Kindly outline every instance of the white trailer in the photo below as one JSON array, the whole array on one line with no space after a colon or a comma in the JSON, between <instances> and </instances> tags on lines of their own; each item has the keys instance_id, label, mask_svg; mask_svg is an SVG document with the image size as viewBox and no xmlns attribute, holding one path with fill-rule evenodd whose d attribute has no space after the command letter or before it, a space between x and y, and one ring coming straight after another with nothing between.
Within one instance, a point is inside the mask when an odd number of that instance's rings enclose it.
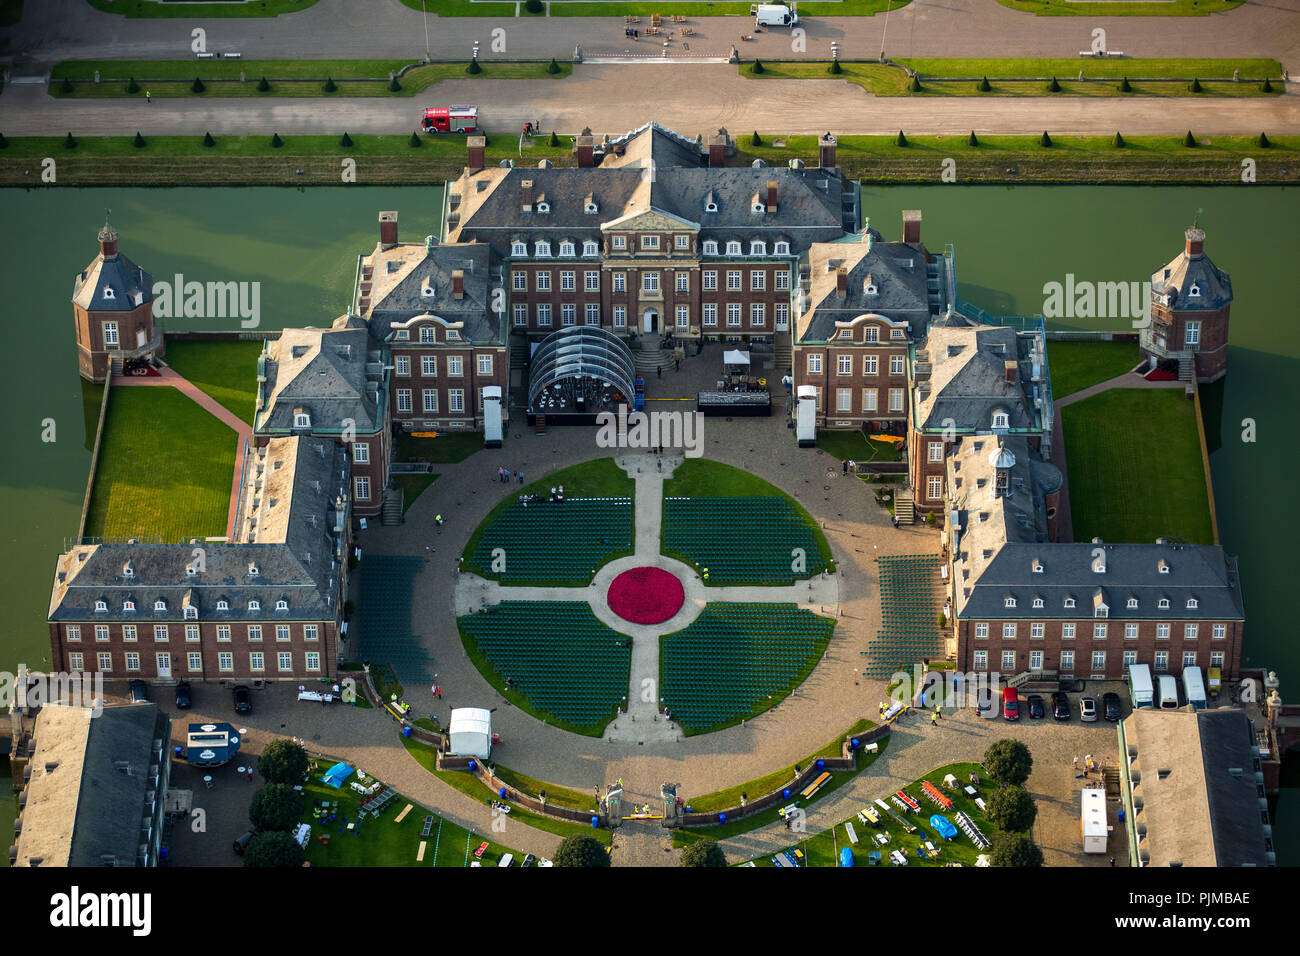
<instances>
[{"instance_id":1,"label":"white trailer","mask_svg":"<svg viewBox=\"0 0 1300 956\"><path fill-rule=\"evenodd\" d=\"M797 415L796 422L798 447L814 447L816 440L816 403L817 391L815 386L805 385L797 387Z\"/></svg>"},{"instance_id":2,"label":"white trailer","mask_svg":"<svg viewBox=\"0 0 1300 956\"><path fill-rule=\"evenodd\" d=\"M1183 669L1182 679L1187 703L1197 710L1207 708L1206 692L1200 666L1188 666Z\"/></svg>"},{"instance_id":3,"label":"white trailer","mask_svg":"<svg viewBox=\"0 0 1300 956\"><path fill-rule=\"evenodd\" d=\"M1155 705L1154 698L1154 688L1148 664L1130 664L1128 670L1128 681L1132 706L1134 710Z\"/></svg>"},{"instance_id":4,"label":"white trailer","mask_svg":"<svg viewBox=\"0 0 1300 956\"><path fill-rule=\"evenodd\" d=\"M751 4L750 13L754 17L756 26L786 26L793 27L797 25L799 21L797 13L793 6L788 7L783 4Z\"/></svg>"},{"instance_id":5,"label":"white trailer","mask_svg":"<svg viewBox=\"0 0 1300 956\"><path fill-rule=\"evenodd\" d=\"M1109 834L1104 790L1099 788L1086 788L1081 791L1081 832L1083 843L1083 853L1102 854L1107 853L1108 832Z\"/></svg>"},{"instance_id":6,"label":"white trailer","mask_svg":"<svg viewBox=\"0 0 1300 956\"><path fill-rule=\"evenodd\" d=\"M484 416L484 447L489 448L498 448L502 446L503 438L502 399L502 390L500 386L486 386L483 390Z\"/></svg>"}]
</instances>

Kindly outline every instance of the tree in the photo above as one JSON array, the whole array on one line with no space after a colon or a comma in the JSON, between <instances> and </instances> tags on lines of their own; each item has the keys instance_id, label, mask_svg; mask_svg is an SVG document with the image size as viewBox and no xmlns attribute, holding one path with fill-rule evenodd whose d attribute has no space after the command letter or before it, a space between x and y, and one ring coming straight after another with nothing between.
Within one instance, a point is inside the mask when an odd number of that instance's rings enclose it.
<instances>
[{"instance_id":1,"label":"tree","mask_svg":"<svg viewBox=\"0 0 1300 956\"><path fill-rule=\"evenodd\" d=\"M283 140L279 137L278 132L273 134L270 144L271 148L281 148L284 144Z\"/></svg>"},{"instance_id":2,"label":"tree","mask_svg":"<svg viewBox=\"0 0 1300 956\"><path fill-rule=\"evenodd\" d=\"M8 144L7 140L1 132L0 134L0 149L7 148Z\"/></svg>"},{"instance_id":3,"label":"tree","mask_svg":"<svg viewBox=\"0 0 1300 956\"><path fill-rule=\"evenodd\" d=\"M73 92L74 86L69 78L64 77L60 86L60 92L66 94Z\"/></svg>"},{"instance_id":4,"label":"tree","mask_svg":"<svg viewBox=\"0 0 1300 956\"><path fill-rule=\"evenodd\" d=\"M1127 78L1124 76L1119 87L1119 91L1123 93L1128 93L1132 92L1132 87Z\"/></svg>"},{"instance_id":5,"label":"tree","mask_svg":"<svg viewBox=\"0 0 1300 956\"><path fill-rule=\"evenodd\" d=\"M975 147L979 146L979 142L973 130L970 133L968 140L968 146Z\"/></svg>"},{"instance_id":6,"label":"tree","mask_svg":"<svg viewBox=\"0 0 1300 956\"><path fill-rule=\"evenodd\" d=\"M1044 864L1042 850L1028 837L1020 834L1002 833L994 837L991 850L991 862L994 867L1040 867Z\"/></svg>"},{"instance_id":7,"label":"tree","mask_svg":"<svg viewBox=\"0 0 1300 956\"><path fill-rule=\"evenodd\" d=\"M1047 87L1048 92L1056 93L1061 91L1061 87L1056 77L1053 77Z\"/></svg>"},{"instance_id":8,"label":"tree","mask_svg":"<svg viewBox=\"0 0 1300 956\"><path fill-rule=\"evenodd\" d=\"M202 145L210 148L215 146L216 142L209 130L203 138Z\"/></svg>"},{"instance_id":9,"label":"tree","mask_svg":"<svg viewBox=\"0 0 1300 956\"><path fill-rule=\"evenodd\" d=\"M421 147L422 142L418 131L413 131L408 142L411 147Z\"/></svg>"},{"instance_id":10,"label":"tree","mask_svg":"<svg viewBox=\"0 0 1300 956\"><path fill-rule=\"evenodd\" d=\"M201 78L196 77L191 86L191 92L197 94L205 92L206 88Z\"/></svg>"},{"instance_id":11,"label":"tree","mask_svg":"<svg viewBox=\"0 0 1300 956\"><path fill-rule=\"evenodd\" d=\"M1271 143L1265 133L1261 132L1258 137L1257 144L1260 148L1270 148Z\"/></svg>"},{"instance_id":12,"label":"tree","mask_svg":"<svg viewBox=\"0 0 1300 956\"><path fill-rule=\"evenodd\" d=\"M347 148L348 147L352 147L354 144L349 134L345 131L340 140L340 146Z\"/></svg>"},{"instance_id":13,"label":"tree","mask_svg":"<svg viewBox=\"0 0 1300 956\"><path fill-rule=\"evenodd\" d=\"M986 76L981 79L981 80L977 87L980 92L988 92L991 90L991 86Z\"/></svg>"},{"instance_id":14,"label":"tree","mask_svg":"<svg viewBox=\"0 0 1300 956\"><path fill-rule=\"evenodd\" d=\"M136 148L143 148L147 145L145 140L139 131L136 132L133 142L133 146Z\"/></svg>"},{"instance_id":15,"label":"tree","mask_svg":"<svg viewBox=\"0 0 1300 956\"><path fill-rule=\"evenodd\" d=\"M983 764L988 774L1002 786L1020 786L1027 780L1032 770L1032 757L1026 745L1019 741L1007 738L994 742L985 752Z\"/></svg>"},{"instance_id":16,"label":"tree","mask_svg":"<svg viewBox=\"0 0 1300 956\"><path fill-rule=\"evenodd\" d=\"M259 81L256 88L260 92L266 92L270 91L271 87L265 76L263 76Z\"/></svg>"},{"instance_id":17,"label":"tree","mask_svg":"<svg viewBox=\"0 0 1300 956\"><path fill-rule=\"evenodd\" d=\"M1021 786L1010 786L993 792L986 800L986 816L998 829L1010 833L1024 833L1031 828L1036 818L1037 810L1033 797Z\"/></svg>"},{"instance_id":18,"label":"tree","mask_svg":"<svg viewBox=\"0 0 1300 956\"><path fill-rule=\"evenodd\" d=\"M388 92L399 92L402 88L395 75L390 81L388 88Z\"/></svg>"},{"instance_id":19,"label":"tree","mask_svg":"<svg viewBox=\"0 0 1300 956\"><path fill-rule=\"evenodd\" d=\"M546 73L553 75L561 73L561 69L555 59L553 57L546 68Z\"/></svg>"},{"instance_id":20,"label":"tree","mask_svg":"<svg viewBox=\"0 0 1300 956\"><path fill-rule=\"evenodd\" d=\"M482 73L482 68L478 62L477 58L473 58L467 68L466 72L472 75L476 75Z\"/></svg>"},{"instance_id":21,"label":"tree","mask_svg":"<svg viewBox=\"0 0 1300 956\"><path fill-rule=\"evenodd\" d=\"M1269 79L1265 78L1262 82L1260 88L1261 92L1268 93L1272 92L1272 87Z\"/></svg>"},{"instance_id":22,"label":"tree","mask_svg":"<svg viewBox=\"0 0 1300 956\"><path fill-rule=\"evenodd\" d=\"M280 738L269 743L258 758L257 771L268 784L285 784L292 786L301 784L307 772L309 763L307 755L302 746L288 739Z\"/></svg>"},{"instance_id":23,"label":"tree","mask_svg":"<svg viewBox=\"0 0 1300 956\"><path fill-rule=\"evenodd\" d=\"M126 87L126 92L129 94L134 94L139 93L140 87L133 77L131 77Z\"/></svg>"},{"instance_id":24,"label":"tree","mask_svg":"<svg viewBox=\"0 0 1300 956\"><path fill-rule=\"evenodd\" d=\"M244 854L244 865L248 867L298 867L302 865L304 854L302 848L290 833L279 831L257 834L249 843Z\"/></svg>"},{"instance_id":25,"label":"tree","mask_svg":"<svg viewBox=\"0 0 1300 956\"><path fill-rule=\"evenodd\" d=\"M77 141L73 136L71 132L69 131L64 141L64 148L69 150L77 148L78 143Z\"/></svg>"},{"instance_id":26,"label":"tree","mask_svg":"<svg viewBox=\"0 0 1300 956\"><path fill-rule=\"evenodd\" d=\"M303 812L303 798L300 791L295 790L287 784L276 783L264 786L253 795L249 810L249 818L254 828L260 831L290 831L300 822Z\"/></svg>"},{"instance_id":27,"label":"tree","mask_svg":"<svg viewBox=\"0 0 1300 956\"><path fill-rule=\"evenodd\" d=\"M323 85L323 91L327 93L332 93L337 91L337 86L331 77L327 77L327 79Z\"/></svg>"},{"instance_id":28,"label":"tree","mask_svg":"<svg viewBox=\"0 0 1300 956\"><path fill-rule=\"evenodd\" d=\"M1040 146L1047 148L1052 146L1052 142L1048 133L1045 130L1040 138Z\"/></svg>"},{"instance_id":29,"label":"tree","mask_svg":"<svg viewBox=\"0 0 1300 956\"><path fill-rule=\"evenodd\" d=\"M1198 78L1194 78L1189 88L1192 93L1199 93L1203 92L1203 88Z\"/></svg>"},{"instance_id":30,"label":"tree","mask_svg":"<svg viewBox=\"0 0 1300 956\"><path fill-rule=\"evenodd\" d=\"M1117 148L1124 148L1126 144L1124 139L1121 134L1117 131L1112 144Z\"/></svg>"},{"instance_id":31,"label":"tree","mask_svg":"<svg viewBox=\"0 0 1300 956\"><path fill-rule=\"evenodd\" d=\"M923 90L919 77L919 73L913 73L907 89L911 92L920 92Z\"/></svg>"},{"instance_id":32,"label":"tree","mask_svg":"<svg viewBox=\"0 0 1300 956\"><path fill-rule=\"evenodd\" d=\"M1184 138L1183 145L1186 147L1192 148L1197 145L1196 141L1191 131L1188 130Z\"/></svg>"},{"instance_id":33,"label":"tree","mask_svg":"<svg viewBox=\"0 0 1300 956\"><path fill-rule=\"evenodd\" d=\"M548 140L548 146L553 147L560 147L560 141L555 131L553 129Z\"/></svg>"},{"instance_id":34,"label":"tree","mask_svg":"<svg viewBox=\"0 0 1300 956\"><path fill-rule=\"evenodd\" d=\"M842 68L838 59L833 59L828 72L834 75L839 75L843 73Z\"/></svg>"},{"instance_id":35,"label":"tree","mask_svg":"<svg viewBox=\"0 0 1300 956\"><path fill-rule=\"evenodd\" d=\"M582 835L573 835L564 838L556 852L553 862L556 867L610 867L610 861L603 845L593 837Z\"/></svg>"},{"instance_id":36,"label":"tree","mask_svg":"<svg viewBox=\"0 0 1300 956\"><path fill-rule=\"evenodd\" d=\"M756 74L764 74L765 69L760 60L756 59L751 68L751 73Z\"/></svg>"},{"instance_id":37,"label":"tree","mask_svg":"<svg viewBox=\"0 0 1300 956\"><path fill-rule=\"evenodd\" d=\"M681 861L681 867L727 867L727 862L722 848L714 840L701 840L687 845L682 852Z\"/></svg>"},{"instance_id":38,"label":"tree","mask_svg":"<svg viewBox=\"0 0 1300 956\"><path fill-rule=\"evenodd\" d=\"M896 145L900 147L906 147L908 144L907 138L902 130L900 130L896 138Z\"/></svg>"},{"instance_id":39,"label":"tree","mask_svg":"<svg viewBox=\"0 0 1300 956\"><path fill-rule=\"evenodd\" d=\"M751 145L756 146L762 146L763 144L762 140L756 130L752 133L751 141Z\"/></svg>"},{"instance_id":40,"label":"tree","mask_svg":"<svg viewBox=\"0 0 1300 956\"><path fill-rule=\"evenodd\" d=\"M543 10L543 5L542 0L525 0L524 9L531 14L540 14Z\"/></svg>"}]
</instances>

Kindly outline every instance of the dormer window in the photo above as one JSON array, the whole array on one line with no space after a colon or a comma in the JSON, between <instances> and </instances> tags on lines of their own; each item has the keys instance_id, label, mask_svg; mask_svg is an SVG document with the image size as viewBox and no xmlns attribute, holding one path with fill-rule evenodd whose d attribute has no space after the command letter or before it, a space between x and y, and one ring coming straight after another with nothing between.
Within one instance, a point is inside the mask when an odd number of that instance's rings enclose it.
<instances>
[{"instance_id":1,"label":"dormer window","mask_svg":"<svg viewBox=\"0 0 1300 956\"><path fill-rule=\"evenodd\" d=\"M589 215L598 214L598 204L592 199L588 199L584 205L584 213Z\"/></svg>"},{"instance_id":2,"label":"dormer window","mask_svg":"<svg viewBox=\"0 0 1300 956\"><path fill-rule=\"evenodd\" d=\"M194 563L186 565L186 572L187 576L192 577L198 575L198 569Z\"/></svg>"},{"instance_id":3,"label":"dormer window","mask_svg":"<svg viewBox=\"0 0 1300 956\"><path fill-rule=\"evenodd\" d=\"M396 341L409 341L409 330L403 329L396 331L394 337Z\"/></svg>"},{"instance_id":4,"label":"dormer window","mask_svg":"<svg viewBox=\"0 0 1300 956\"><path fill-rule=\"evenodd\" d=\"M1016 599L1013 597L1006 597L1004 600L1004 607L1008 608L1012 608L1016 607Z\"/></svg>"},{"instance_id":5,"label":"dormer window","mask_svg":"<svg viewBox=\"0 0 1300 956\"><path fill-rule=\"evenodd\" d=\"M126 599L123 603L122 610L125 612L133 612L137 609L134 601L130 599Z\"/></svg>"},{"instance_id":6,"label":"dormer window","mask_svg":"<svg viewBox=\"0 0 1300 956\"><path fill-rule=\"evenodd\" d=\"M774 245L774 255L790 255L790 246L788 242L784 241L777 241Z\"/></svg>"},{"instance_id":7,"label":"dormer window","mask_svg":"<svg viewBox=\"0 0 1300 956\"><path fill-rule=\"evenodd\" d=\"M1069 609L1076 608L1076 600L1072 597L1067 597L1064 601L1064 607Z\"/></svg>"},{"instance_id":8,"label":"dormer window","mask_svg":"<svg viewBox=\"0 0 1300 956\"><path fill-rule=\"evenodd\" d=\"M165 612L167 609L166 601L162 599L159 599L154 602L153 609L156 612Z\"/></svg>"},{"instance_id":9,"label":"dormer window","mask_svg":"<svg viewBox=\"0 0 1300 956\"><path fill-rule=\"evenodd\" d=\"M106 613L108 609L106 601L102 600L97 600L95 603L95 612L100 613Z\"/></svg>"},{"instance_id":10,"label":"dormer window","mask_svg":"<svg viewBox=\"0 0 1300 956\"><path fill-rule=\"evenodd\" d=\"M991 428L994 430L1005 430L1009 428L1009 415L1004 411L998 410L993 413L992 417Z\"/></svg>"},{"instance_id":11,"label":"dormer window","mask_svg":"<svg viewBox=\"0 0 1300 956\"><path fill-rule=\"evenodd\" d=\"M198 616L197 607L189 606L184 609L184 615L185 619L197 619Z\"/></svg>"},{"instance_id":12,"label":"dormer window","mask_svg":"<svg viewBox=\"0 0 1300 956\"><path fill-rule=\"evenodd\" d=\"M446 339L449 341L457 341L460 339L460 335L458 331L453 329L448 329L446 333Z\"/></svg>"},{"instance_id":13,"label":"dormer window","mask_svg":"<svg viewBox=\"0 0 1300 956\"><path fill-rule=\"evenodd\" d=\"M511 256L527 256L527 246L525 242L521 241L514 241L511 245Z\"/></svg>"},{"instance_id":14,"label":"dormer window","mask_svg":"<svg viewBox=\"0 0 1300 956\"><path fill-rule=\"evenodd\" d=\"M1198 600L1193 597L1187 599L1186 606L1187 609L1196 609L1198 606Z\"/></svg>"},{"instance_id":15,"label":"dormer window","mask_svg":"<svg viewBox=\"0 0 1300 956\"><path fill-rule=\"evenodd\" d=\"M296 412L294 415L294 428L311 428L311 422L310 415L305 412Z\"/></svg>"},{"instance_id":16,"label":"dormer window","mask_svg":"<svg viewBox=\"0 0 1300 956\"><path fill-rule=\"evenodd\" d=\"M123 577L130 579L135 577L135 574L132 561L128 560L123 564Z\"/></svg>"},{"instance_id":17,"label":"dormer window","mask_svg":"<svg viewBox=\"0 0 1300 956\"><path fill-rule=\"evenodd\" d=\"M433 344L436 340L435 331L432 326L425 325L420 327L419 331L421 344Z\"/></svg>"},{"instance_id":18,"label":"dormer window","mask_svg":"<svg viewBox=\"0 0 1300 956\"><path fill-rule=\"evenodd\" d=\"M288 611L288 604L287 600L282 599L277 601L276 608L277 611Z\"/></svg>"},{"instance_id":19,"label":"dormer window","mask_svg":"<svg viewBox=\"0 0 1300 956\"><path fill-rule=\"evenodd\" d=\"M551 257L551 249L550 242L545 240L540 240L535 242L535 257Z\"/></svg>"},{"instance_id":20,"label":"dormer window","mask_svg":"<svg viewBox=\"0 0 1300 956\"><path fill-rule=\"evenodd\" d=\"M1162 558L1158 562L1158 572L1162 574L1170 574L1170 566L1166 560Z\"/></svg>"},{"instance_id":21,"label":"dormer window","mask_svg":"<svg viewBox=\"0 0 1300 956\"><path fill-rule=\"evenodd\" d=\"M1040 560L1034 559L1032 566L1032 572L1036 574L1040 574L1044 573L1044 565Z\"/></svg>"},{"instance_id":22,"label":"dormer window","mask_svg":"<svg viewBox=\"0 0 1300 956\"><path fill-rule=\"evenodd\" d=\"M863 292L865 296L874 296L878 295L878 288L874 281L870 273L863 283Z\"/></svg>"},{"instance_id":23,"label":"dormer window","mask_svg":"<svg viewBox=\"0 0 1300 956\"><path fill-rule=\"evenodd\" d=\"M1189 289L1189 297L1198 298L1201 296L1201 291L1198 283L1193 282Z\"/></svg>"},{"instance_id":24,"label":"dormer window","mask_svg":"<svg viewBox=\"0 0 1300 956\"><path fill-rule=\"evenodd\" d=\"M765 202L760 198L756 197L753 202L752 207L752 211L757 214L765 213L767 208Z\"/></svg>"},{"instance_id":25,"label":"dormer window","mask_svg":"<svg viewBox=\"0 0 1300 956\"><path fill-rule=\"evenodd\" d=\"M260 611L260 601L256 599L250 599L248 602L248 611Z\"/></svg>"},{"instance_id":26,"label":"dormer window","mask_svg":"<svg viewBox=\"0 0 1300 956\"><path fill-rule=\"evenodd\" d=\"M718 242L715 240L706 240L703 244L703 255L714 256L718 255Z\"/></svg>"},{"instance_id":27,"label":"dormer window","mask_svg":"<svg viewBox=\"0 0 1300 956\"><path fill-rule=\"evenodd\" d=\"M549 214L550 210L550 205L548 201L541 200L536 203L535 208L536 213L541 214Z\"/></svg>"},{"instance_id":28,"label":"dormer window","mask_svg":"<svg viewBox=\"0 0 1300 956\"><path fill-rule=\"evenodd\" d=\"M436 288L430 279L426 279L426 280L422 287L421 292L422 297L436 297Z\"/></svg>"},{"instance_id":29,"label":"dormer window","mask_svg":"<svg viewBox=\"0 0 1300 956\"><path fill-rule=\"evenodd\" d=\"M1039 609L1044 607L1044 602L1042 598L1035 598L1033 601L1033 608Z\"/></svg>"},{"instance_id":30,"label":"dormer window","mask_svg":"<svg viewBox=\"0 0 1300 956\"><path fill-rule=\"evenodd\" d=\"M719 209L715 194L711 191L706 197L704 208L706 213L717 213Z\"/></svg>"},{"instance_id":31,"label":"dormer window","mask_svg":"<svg viewBox=\"0 0 1300 956\"><path fill-rule=\"evenodd\" d=\"M751 240L750 247L750 255L757 256L766 255L766 242L762 240Z\"/></svg>"},{"instance_id":32,"label":"dormer window","mask_svg":"<svg viewBox=\"0 0 1300 956\"><path fill-rule=\"evenodd\" d=\"M575 244L571 241L565 240L560 243L560 249L559 253L561 257L571 257L575 256Z\"/></svg>"},{"instance_id":33,"label":"dormer window","mask_svg":"<svg viewBox=\"0 0 1300 956\"><path fill-rule=\"evenodd\" d=\"M105 285L102 290L103 298L107 300L113 300L115 297L115 293L111 286Z\"/></svg>"},{"instance_id":34,"label":"dormer window","mask_svg":"<svg viewBox=\"0 0 1300 956\"><path fill-rule=\"evenodd\" d=\"M1125 604L1128 609L1134 609L1138 608L1139 604L1138 599L1134 597L1130 597Z\"/></svg>"},{"instance_id":35,"label":"dormer window","mask_svg":"<svg viewBox=\"0 0 1300 956\"><path fill-rule=\"evenodd\" d=\"M222 599L219 599L216 606L218 611L229 611L229 604L228 600Z\"/></svg>"},{"instance_id":36,"label":"dormer window","mask_svg":"<svg viewBox=\"0 0 1300 956\"><path fill-rule=\"evenodd\" d=\"M594 257L599 255L599 245L594 241L586 241L583 245L583 256L588 257Z\"/></svg>"},{"instance_id":37,"label":"dormer window","mask_svg":"<svg viewBox=\"0 0 1300 956\"><path fill-rule=\"evenodd\" d=\"M726 246L726 251L727 255L742 255L742 250L741 243L738 241L729 241Z\"/></svg>"},{"instance_id":38,"label":"dormer window","mask_svg":"<svg viewBox=\"0 0 1300 956\"><path fill-rule=\"evenodd\" d=\"M248 575L251 577L255 577L259 575L260 571L258 566L255 562L249 564L248 569Z\"/></svg>"},{"instance_id":39,"label":"dormer window","mask_svg":"<svg viewBox=\"0 0 1300 956\"><path fill-rule=\"evenodd\" d=\"M1108 606L1103 603L1098 603L1095 608L1095 618L1108 618Z\"/></svg>"}]
</instances>

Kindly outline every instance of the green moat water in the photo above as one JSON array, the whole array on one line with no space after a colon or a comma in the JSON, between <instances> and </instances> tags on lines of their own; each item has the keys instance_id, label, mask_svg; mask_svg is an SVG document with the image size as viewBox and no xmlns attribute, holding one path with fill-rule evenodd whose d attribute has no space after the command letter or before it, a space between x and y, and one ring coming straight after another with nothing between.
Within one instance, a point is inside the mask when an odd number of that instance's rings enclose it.
<instances>
[{"instance_id":1,"label":"green moat water","mask_svg":"<svg viewBox=\"0 0 1300 956\"><path fill-rule=\"evenodd\" d=\"M261 329L327 324L344 310L358 256L377 242L377 211L399 209L400 238L413 241L437 230L441 196L439 188L329 188L325 189L55 189L5 192L1 245L10 304L5 319L17 342L0 388L9 411L10 437L0 468L5 519L0 563L7 609L0 623L0 668L11 669L21 660L36 668L49 653L45 621L54 557L78 528L97 407L97 391L84 386L77 374L70 298L73 277L92 260L105 206L110 206L123 253L160 279L261 282ZM934 251L955 244L961 297L995 315L1041 313L1044 283L1077 280L1142 282L1181 250L1183 231L1199 208L1209 256L1232 276L1234 292L1228 375L1222 386L1205 390L1215 496L1223 545L1240 558L1247 611L1244 663L1278 670L1284 696L1300 683L1300 649L1289 637L1287 602L1291 575L1286 514L1300 456L1289 425L1290 385L1300 380L1300 340L1290 284L1297 191L1283 187L1007 187L949 185L866 189L862 208L886 238L899 238L901 209L923 209L922 237ZM1300 814L1299 801L1283 798L1274 830L1282 835ZM1048 327L1118 329L1129 320L1076 319ZM168 328L238 328L238 320L171 320ZM1241 441L1243 419L1254 419L1258 441ZM54 419L58 440L42 442L45 419ZM1150 476L1150 494L1160 495L1159 475Z\"/></svg>"}]
</instances>

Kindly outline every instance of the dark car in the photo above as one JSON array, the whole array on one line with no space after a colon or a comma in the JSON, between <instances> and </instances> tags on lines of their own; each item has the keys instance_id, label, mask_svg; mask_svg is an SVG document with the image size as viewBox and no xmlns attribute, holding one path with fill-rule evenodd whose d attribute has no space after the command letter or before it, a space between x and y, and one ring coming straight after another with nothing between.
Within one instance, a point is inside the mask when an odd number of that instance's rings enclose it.
<instances>
[{"instance_id":1,"label":"dark car","mask_svg":"<svg viewBox=\"0 0 1300 956\"><path fill-rule=\"evenodd\" d=\"M1109 692L1103 695L1102 702L1103 712L1105 720L1112 722L1116 722L1120 719L1121 709L1120 699L1117 693Z\"/></svg>"},{"instance_id":2,"label":"dark car","mask_svg":"<svg viewBox=\"0 0 1300 956\"><path fill-rule=\"evenodd\" d=\"M1070 714L1068 698L1066 694L1060 691L1052 692L1051 699L1054 719L1066 721L1070 720Z\"/></svg>"},{"instance_id":3,"label":"dark car","mask_svg":"<svg viewBox=\"0 0 1300 956\"><path fill-rule=\"evenodd\" d=\"M238 685L233 688L232 694L235 713L246 714L251 712L251 691L246 685Z\"/></svg>"},{"instance_id":4,"label":"dark car","mask_svg":"<svg viewBox=\"0 0 1300 956\"><path fill-rule=\"evenodd\" d=\"M183 681L176 686L176 707L179 709L189 709L192 705L191 686L189 682Z\"/></svg>"},{"instance_id":5,"label":"dark car","mask_svg":"<svg viewBox=\"0 0 1300 956\"><path fill-rule=\"evenodd\" d=\"M233 843L233 851L238 855L243 855L248 845L251 841L255 834L251 830L245 832L235 839Z\"/></svg>"},{"instance_id":6,"label":"dark car","mask_svg":"<svg viewBox=\"0 0 1300 956\"><path fill-rule=\"evenodd\" d=\"M537 865L537 857L529 852L523 859L521 863L521 867L529 867Z\"/></svg>"},{"instance_id":7,"label":"dark car","mask_svg":"<svg viewBox=\"0 0 1300 956\"><path fill-rule=\"evenodd\" d=\"M132 679L129 683L129 698L131 702L146 702L150 700L148 686L145 681L138 679Z\"/></svg>"},{"instance_id":8,"label":"dark car","mask_svg":"<svg viewBox=\"0 0 1300 956\"><path fill-rule=\"evenodd\" d=\"M1027 704L1028 716L1032 719L1042 719L1045 715L1045 708L1043 698L1039 695L1030 695L1027 699Z\"/></svg>"}]
</instances>

